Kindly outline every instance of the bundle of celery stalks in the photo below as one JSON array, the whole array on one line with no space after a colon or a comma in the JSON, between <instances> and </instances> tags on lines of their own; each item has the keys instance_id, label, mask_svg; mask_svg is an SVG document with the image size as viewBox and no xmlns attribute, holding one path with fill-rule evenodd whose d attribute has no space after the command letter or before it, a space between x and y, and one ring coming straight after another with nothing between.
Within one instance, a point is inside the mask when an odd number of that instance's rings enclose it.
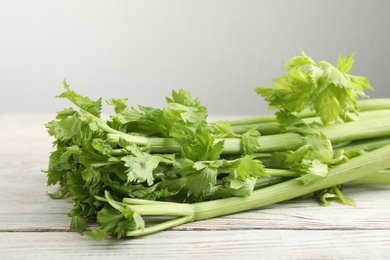
<instances>
[{"instance_id":1,"label":"bundle of celery stalks","mask_svg":"<svg viewBox=\"0 0 390 260\"><path fill-rule=\"evenodd\" d=\"M127 98L113 98L106 100L107 104L112 105L115 112L106 119L101 116L102 100L94 100L76 93L64 82L65 91L57 97L69 99L76 107L59 111L55 119L45 125L50 135L54 137L55 150L51 153L47 171L48 185L57 185L59 190L49 195L56 199L70 197L73 201L73 208L69 213L72 229L100 241L110 236L120 238L147 235L189 222L250 210L304 196L315 196L326 206L332 199L351 206L355 202L341 193L345 183L390 184L390 99L369 99L364 90L373 90L366 77L347 74L353 64L353 55L340 56L336 67L325 61L315 62L301 50L301 54L284 63L286 73L275 80L273 86L255 88L255 92L265 99L276 114L238 120L208 122L207 117L207 107L185 90L172 91L172 96L166 98L166 105L162 108L140 106L136 108L126 105Z\"/></svg>"}]
</instances>

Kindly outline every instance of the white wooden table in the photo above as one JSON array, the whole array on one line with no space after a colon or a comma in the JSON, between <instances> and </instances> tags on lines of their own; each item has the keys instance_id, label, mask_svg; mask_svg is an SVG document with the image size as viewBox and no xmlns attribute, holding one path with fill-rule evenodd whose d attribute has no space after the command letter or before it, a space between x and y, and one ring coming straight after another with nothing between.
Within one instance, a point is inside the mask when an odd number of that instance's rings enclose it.
<instances>
[{"instance_id":1,"label":"white wooden table","mask_svg":"<svg viewBox=\"0 0 390 260\"><path fill-rule=\"evenodd\" d=\"M269 206L265 208L204 221L194 222L152 235L133 239L118 240L114 239L98 242L69 230L70 219L66 216L71 207L71 200L51 200L46 194L56 188L46 186L46 174L41 171L46 169L53 139L48 135L43 125L54 117L54 115L21 113L17 114L0 113L0 259L178 259L332 259L381 259L390 258L390 187L382 186L351 186L344 189L345 194L355 199L357 203L357 207L345 206L334 203L327 208L310 199Z\"/></svg>"}]
</instances>

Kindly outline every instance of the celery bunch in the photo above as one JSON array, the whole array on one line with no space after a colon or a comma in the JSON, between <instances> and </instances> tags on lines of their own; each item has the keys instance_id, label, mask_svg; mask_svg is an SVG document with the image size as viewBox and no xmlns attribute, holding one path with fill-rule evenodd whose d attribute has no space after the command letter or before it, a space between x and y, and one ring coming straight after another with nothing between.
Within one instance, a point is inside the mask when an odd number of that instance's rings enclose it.
<instances>
[{"instance_id":1,"label":"celery bunch","mask_svg":"<svg viewBox=\"0 0 390 260\"><path fill-rule=\"evenodd\" d=\"M354 204L353 200L345 197L341 192L343 184L348 182L371 183L389 183L390 153L390 99L359 100L367 97L363 90L373 89L365 77L348 74L353 62L353 55L339 57L337 67L323 61L316 63L302 51L301 56L295 57L285 63L286 74L276 79L272 87L258 88L254 90L268 101L270 109L276 109L275 115L232 121L209 122L207 118L207 107L185 90L172 91L172 96L166 98L166 105L163 109L141 106L136 108L126 105L127 99L108 99L107 103L113 106L115 113L107 119L101 117L102 99L94 100L76 93L64 82L65 91L58 96L72 102L78 109L67 108L59 112L56 118L46 124L49 134L55 138L54 144L56 149L51 153L47 171L48 185L59 185L58 191L49 195L54 198L72 197L74 206L69 215L72 219L71 229L99 240L112 236L119 238L149 234L191 221L210 218L256 208L310 194L317 197L326 205L330 197L346 204ZM144 216L168 216L168 220L150 226ZM91 227L92 222L98 222L98 227Z\"/></svg>"}]
</instances>

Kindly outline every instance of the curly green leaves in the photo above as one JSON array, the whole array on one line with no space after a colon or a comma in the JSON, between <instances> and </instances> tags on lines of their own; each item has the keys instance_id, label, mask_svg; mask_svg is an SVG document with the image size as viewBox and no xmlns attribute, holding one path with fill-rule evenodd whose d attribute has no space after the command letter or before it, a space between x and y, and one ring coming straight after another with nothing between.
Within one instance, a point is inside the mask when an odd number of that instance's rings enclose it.
<instances>
[{"instance_id":1,"label":"curly green leaves","mask_svg":"<svg viewBox=\"0 0 390 260\"><path fill-rule=\"evenodd\" d=\"M352 112L357 113L357 98L366 97L364 89L373 90L366 77L356 76L347 73L353 65L353 54L344 57L340 54L337 67L336 67L325 61L321 61L316 63L301 50L302 56L292 58L285 64L286 74L274 79L274 83L273 87L269 87L255 88L255 91L269 102L269 109L284 109L291 112L299 112L308 107L313 110L321 117L321 121L325 124L338 121L341 118L345 118L348 112Z\"/></svg>"}]
</instances>

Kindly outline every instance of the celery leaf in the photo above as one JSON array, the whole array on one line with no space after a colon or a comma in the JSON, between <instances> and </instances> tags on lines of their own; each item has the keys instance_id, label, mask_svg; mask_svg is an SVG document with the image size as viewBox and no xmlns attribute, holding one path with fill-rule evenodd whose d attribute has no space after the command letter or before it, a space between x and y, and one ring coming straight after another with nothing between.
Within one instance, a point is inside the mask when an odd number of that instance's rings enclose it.
<instances>
[{"instance_id":1,"label":"celery leaf","mask_svg":"<svg viewBox=\"0 0 390 260\"><path fill-rule=\"evenodd\" d=\"M292 58L285 63L286 74L274 79L274 83L272 87L262 87L255 88L255 91L269 102L269 109L283 109L292 112L301 112L304 108L309 108L315 111L320 117L323 123L337 122L340 118L344 118L347 112L358 113L357 106L357 98L367 97L363 90L373 90L366 77L356 76L347 73L351 68L353 64L353 54L344 57L340 54L337 67L336 67L325 61L321 61L316 63L301 50L301 56Z\"/></svg>"},{"instance_id":2,"label":"celery leaf","mask_svg":"<svg viewBox=\"0 0 390 260\"><path fill-rule=\"evenodd\" d=\"M101 98L100 98L96 101L93 100L88 97L84 96L82 96L78 94L72 90L70 88L66 81L64 79L63 84L66 91L56 97L65 98L66 98L82 109L89 112L93 115L99 117L101 112L102 105L101 102Z\"/></svg>"}]
</instances>

